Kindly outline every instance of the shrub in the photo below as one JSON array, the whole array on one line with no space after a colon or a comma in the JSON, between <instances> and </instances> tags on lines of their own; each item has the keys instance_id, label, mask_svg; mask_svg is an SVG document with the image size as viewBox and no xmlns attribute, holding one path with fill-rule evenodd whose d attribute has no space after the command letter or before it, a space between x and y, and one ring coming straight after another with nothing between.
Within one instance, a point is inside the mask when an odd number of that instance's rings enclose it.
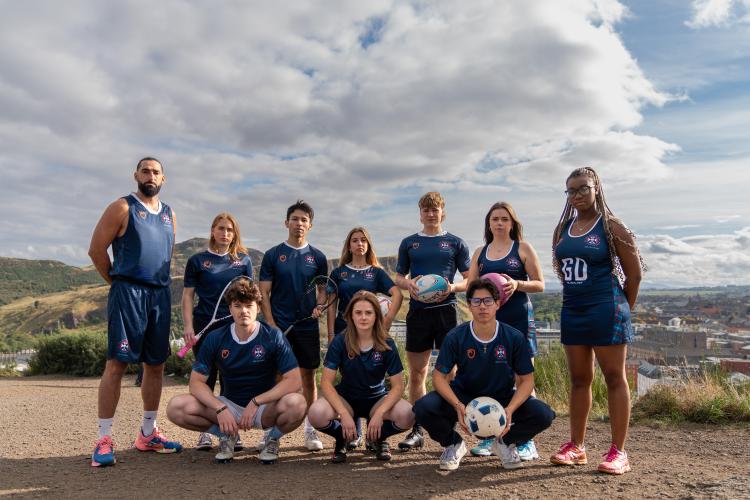
<instances>
[{"instance_id":1,"label":"shrub","mask_svg":"<svg viewBox=\"0 0 750 500\"><path fill-rule=\"evenodd\" d=\"M30 359L28 373L32 375L41 374L65 374L77 376L97 376L102 374L106 360L106 349L107 343L106 334L101 331L84 331L73 333L66 333L40 338L37 344L37 353Z\"/></svg>"}]
</instances>

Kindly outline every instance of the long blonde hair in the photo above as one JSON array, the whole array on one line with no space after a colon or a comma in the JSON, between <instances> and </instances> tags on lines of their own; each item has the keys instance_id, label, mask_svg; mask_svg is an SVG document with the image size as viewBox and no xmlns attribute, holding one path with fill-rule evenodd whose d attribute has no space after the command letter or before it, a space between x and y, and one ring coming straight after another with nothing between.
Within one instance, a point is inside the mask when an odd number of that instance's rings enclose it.
<instances>
[{"instance_id":1,"label":"long blonde hair","mask_svg":"<svg viewBox=\"0 0 750 500\"><path fill-rule=\"evenodd\" d=\"M213 220L209 237L209 249L215 250L217 246L214 238L212 232L218 223L223 219L227 220L232 224L234 237L233 238L229 245L228 253L234 261L235 260L239 259L239 253L248 254L248 250L242 245L239 224L234 216L227 212L221 212Z\"/></svg>"},{"instance_id":2,"label":"long blonde hair","mask_svg":"<svg viewBox=\"0 0 750 500\"><path fill-rule=\"evenodd\" d=\"M566 184L572 178L584 176L592 180L594 184L595 196L595 209L602 217L604 230L607 240L612 269L612 273L619 281L622 286L626 278L619 258L616 251L615 240L632 248L638 256L641 268L644 272L647 268L634 241L636 236L621 220L616 217L606 202L600 178L592 167L583 167L573 170L566 180ZM565 206L554 232L552 244L553 268L560 281L563 282L563 275L560 262L555 256L555 250L561 239L563 232L570 222L577 214L570 202L570 198L566 197ZM611 228L612 221L621 225L633 239L633 243L625 241L615 235Z\"/></svg>"},{"instance_id":3,"label":"long blonde hair","mask_svg":"<svg viewBox=\"0 0 750 500\"><path fill-rule=\"evenodd\" d=\"M353 319L353 309L355 304L362 301L366 301L371 304L375 312L375 321L372 334L373 340L373 350L382 352L391 349L388 345L386 341L389 337L388 333L385 328L384 320L380 306L376 295L368 291L360 290L354 294L345 311L344 316L347 324L345 329L342 333L348 354L351 356L356 356L360 354L357 331Z\"/></svg>"},{"instance_id":4,"label":"long blonde hair","mask_svg":"<svg viewBox=\"0 0 750 500\"><path fill-rule=\"evenodd\" d=\"M375 267L381 267L375 252L369 232L363 226L357 226L350 230L344 242L344 243L340 259L338 265L342 266L351 262L353 258L350 246L351 239L356 232L361 232L364 236L367 242L368 248L365 257L367 263Z\"/></svg>"}]
</instances>

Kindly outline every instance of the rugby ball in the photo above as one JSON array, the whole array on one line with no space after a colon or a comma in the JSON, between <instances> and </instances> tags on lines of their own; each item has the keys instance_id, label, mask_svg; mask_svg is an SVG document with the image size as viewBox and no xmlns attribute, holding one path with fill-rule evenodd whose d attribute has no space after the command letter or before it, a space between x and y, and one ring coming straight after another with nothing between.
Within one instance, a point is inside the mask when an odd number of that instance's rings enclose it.
<instances>
[{"instance_id":1,"label":"rugby ball","mask_svg":"<svg viewBox=\"0 0 750 500\"><path fill-rule=\"evenodd\" d=\"M429 303L433 303L440 300L440 296L449 290L449 284L447 280L441 276L434 274L429 274L421 277L415 282L418 290L416 297L420 302Z\"/></svg>"},{"instance_id":2,"label":"rugby ball","mask_svg":"<svg viewBox=\"0 0 750 500\"><path fill-rule=\"evenodd\" d=\"M509 297L506 293L503 285L507 283L509 279L506 279L505 275L496 273L488 273L481 276L482 279L486 279L492 282L495 286L498 291L499 297L500 307L507 301Z\"/></svg>"},{"instance_id":3,"label":"rugby ball","mask_svg":"<svg viewBox=\"0 0 750 500\"><path fill-rule=\"evenodd\" d=\"M389 311L392 303L390 299L384 296L378 296L378 301L380 305L380 309L383 316L385 317Z\"/></svg>"},{"instance_id":4,"label":"rugby ball","mask_svg":"<svg viewBox=\"0 0 750 500\"><path fill-rule=\"evenodd\" d=\"M499 402L490 397L482 396L474 399L467 404L465 414L464 422L471 433L475 436L482 439L498 437L504 430L507 422L505 410Z\"/></svg>"}]
</instances>

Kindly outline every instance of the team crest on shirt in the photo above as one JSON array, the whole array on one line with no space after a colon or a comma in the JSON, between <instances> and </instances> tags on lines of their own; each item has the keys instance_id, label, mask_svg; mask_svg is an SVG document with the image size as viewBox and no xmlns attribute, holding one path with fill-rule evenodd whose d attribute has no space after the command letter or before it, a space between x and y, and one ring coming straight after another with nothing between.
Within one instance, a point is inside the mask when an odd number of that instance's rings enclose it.
<instances>
[{"instance_id":1,"label":"team crest on shirt","mask_svg":"<svg viewBox=\"0 0 750 500\"><path fill-rule=\"evenodd\" d=\"M266 352L263 346L261 345L256 345L252 350L252 355L254 359L258 360L262 360L264 357Z\"/></svg>"},{"instance_id":2,"label":"team crest on shirt","mask_svg":"<svg viewBox=\"0 0 750 500\"><path fill-rule=\"evenodd\" d=\"M367 270L369 271L365 271L363 274L364 279L369 280L373 280L375 276L374 272Z\"/></svg>"},{"instance_id":3,"label":"team crest on shirt","mask_svg":"<svg viewBox=\"0 0 750 500\"><path fill-rule=\"evenodd\" d=\"M494 350L493 352L495 357L497 361L501 362L505 362L506 360L506 351L503 345L497 345Z\"/></svg>"},{"instance_id":4,"label":"team crest on shirt","mask_svg":"<svg viewBox=\"0 0 750 500\"><path fill-rule=\"evenodd\" d=\"M167 213L163 213L161 216L161 220L162 220L164 224L169 225L171 224L171 219L169 215Z\"/></svg>"},{"instance_id":5,"label":"team crest on shirt","mask_svg":"<svg viewBox=\"0 0 750 500\"><path fill-rule=\"evenodd\" d=\"M480 263L478 267L479 273L480 271L480 277L481 275L481 270L482 272L484 265L483 267L483 263Z\"/></svg>"},{"instance_id":6,"label":"team crest on shirt","mask_svg":"<svg viewBox=\"0 0 750 500\"><path fill-rule=\"evenodd\" d=\"M242 267L243 264L241 260L233 260L230 267L234 268L241 267Z\"/></svg>"},{"instance_id":7,"label":"team crest on shirt","mask_svg":"<svg viewBox=\"0 0 750 500\"><path fill-rule=\"evenodd\" d=\"M383 359L383 355L382 353L378 351L374 351L372 355L372 359L374 363L381 363Z\"/></svg>"},{"instance_id":8,"label":"team crest on shirt","mask_svg":"<svg viewBox=\"0 0 750 500\"><path fill-rule=\"evenodd\" d=\"M230 353L230 350L228 349L223 349L221 352L221 358L226 360Z\"/></svg>"},{"instance_id":9,"label":"team crest on shirt","mask_svg":"<svg viewBox=\"0 0 750 500\"><path fill-rule=\"evenodd\" d=\"M123 353L127 353L129 350L129 344L127 339L124 339L119 343L118 347L119 351Z\"/></svg>"},{"instance_id":10,"label":"team crest on shirt","mask_svg":"<svg viewBox=\"0 0 750 500\"><path fill-rule=\"evenodd\" d=\"M282 264L283 263L287 260L287 256L284 254L283 254L279 256L279 260Z\"/></svg>"},{"instance_id":11,"label":"team crest on shirt","mask_svg":"<svg viewBox=\"0 0 750 500\"><path fill-rule=\"evenodd\" d=\"M600 245L601 241L599 235L595 234L590 234L585 237L585 245L589 247L597 247Z\"/></svg>"},{"instance_id":12,"label":"team crest on shirt","mask_svg":"<svg viewBox=\"0 0 750 500\"><path fill-rule=\"evenodd\" d=\"M466 352L468 358L470 359L474 359L476 355L476 350L473 348L468 348Z\"/></svg>"},{"instance_id":13,"label":"team crest on shirt","mask_svg":"<svg viewBox=\"0 0 750 500\"><path fill-rule=\"evenodd\" d=\"M343 279L347 278L348 274L346 271L342 271L340 274L340 277Z\"/></svg>"},{"instance_id":14,"label":"team crest on shirt","mask_svg":"<svg viewBox=\"0 0 750 500\"><path fill-rule=\"evenodd\" d=\"M315 259L314 255L309 254L305 256L305 260L307 264L315 264Z\"/></svg>"},{"instance_id":15,"label":"team crest on shirt","mask_svg":"<svg viewBox=\"0 0 750 500\"><path fill-rule=\"evenodd\" d=\"M413 242L412 245L412 249L418 249L419 245L419 242Z\"/></svg>"},{"instance_id":16,"label":"team crest on shirt","mask_svg":"<svg viewBox=\"0 0 750 500\"><path fill-rule=\"evenodd\" d=\"M516 269L520 268L522 264L519 260L514 257L509 257L511 258L506 259L506 264L507 262L508 267Z\"/></svg>"},{"instance_id":17,"label":"team crest on shirt","mask_svg":"<svg viewBox=\"0 0 750 500\"><path fill-rule=\"evenodd\" d=\"M147 217L147 213L146 211L138 210L137 213L140 218L145 220Z\"/></svg>"},{"instance_id":18,"label":"team crest on shirt","mask_svg":"<svg viewBox=\"0 0 750 500\"><path fill-rule=\"evenodd\" d=\"M202 264L202 267L205 269L210 269L212 266L212 262L209 260L204 260Z\"/></svg>"},{"instance_id":19,"label":"team crest on shirt","mask_svg":"<svg viewBox=\"0 0 750 500\"><path fill-rule=\"evenodd\" d=\"M445 250L450 249L451 246L449 241L445 240L442 240L439 245L442 250Z\"/></svg>"}]
</instances>

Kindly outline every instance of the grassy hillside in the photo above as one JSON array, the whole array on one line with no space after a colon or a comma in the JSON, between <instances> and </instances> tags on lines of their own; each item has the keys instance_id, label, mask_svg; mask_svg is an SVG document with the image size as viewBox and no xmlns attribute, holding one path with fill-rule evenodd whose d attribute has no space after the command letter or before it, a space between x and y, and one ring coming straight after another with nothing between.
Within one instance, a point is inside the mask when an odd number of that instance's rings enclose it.
<instances>
[{"instance_id":1,"label":"grassy hillside","mask_svg":"<svg viewBox=\"0 0 750 500\"><path fill-rule=\"evenodd\" d=\"M58 261L44 260L34 260L0 257L0 305L6 304L23 297L36 296L72 290L80 286L101 283L101 278L94 268L83 269L66 265Z\"/></svg>"}]
</instances>

